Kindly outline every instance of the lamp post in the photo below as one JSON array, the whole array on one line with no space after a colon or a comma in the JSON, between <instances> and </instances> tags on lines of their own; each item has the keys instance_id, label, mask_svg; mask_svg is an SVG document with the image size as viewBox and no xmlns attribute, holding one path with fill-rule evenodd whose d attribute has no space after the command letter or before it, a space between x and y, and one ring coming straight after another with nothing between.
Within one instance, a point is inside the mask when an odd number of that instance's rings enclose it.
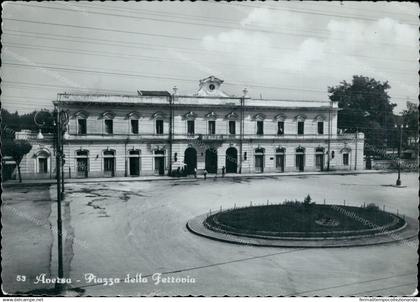
<instances>
[{"instance_id":1,"label":"lamp post","mask_svg":"<svg viewBox=\"0 0 420 302\"><path fill-rule=\"evenodd\" d=\"M54 124L55 136L54 142L56 153L56 173L57 195L57 231L58 261L58 279L60 280L64 278L63 269L63 257L62 234L61 202L63 197L64 187L64 175L61 174L61 168L63 168L63 144L64 138L68 138L68 134L65 133L68 120L68 116L67 112L60 110L56 107L54 110L53 115L55 118ZM64 284L59 281L55 284L56 290L62 290ZM38 139L42 139L43 137L41 129L37 136ZM34 119L37 125L40 126L36 119L36 115ZM40 124L43 126L45 123Z\"/></svg>"},{"instance_id":2,"label":"lamp post","mask_svg":"<svg viewBox=\"0 0 420 302\"><path fill-rule=\"evenodd\" d=\"M400 138L399 142L398 157L398 177L396 183L397 186L401 186L402 183L401 180L400 176L401 172L401 157L402 141L402 137L403 129L405 125L402 124L394 126L400 129Z\"/></svg>"}]
</instances>

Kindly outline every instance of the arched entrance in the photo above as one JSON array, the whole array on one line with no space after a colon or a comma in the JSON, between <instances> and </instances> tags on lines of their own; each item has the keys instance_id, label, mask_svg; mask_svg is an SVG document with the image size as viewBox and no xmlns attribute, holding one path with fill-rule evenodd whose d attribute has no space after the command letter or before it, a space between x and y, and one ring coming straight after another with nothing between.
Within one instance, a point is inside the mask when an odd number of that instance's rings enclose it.
<instances>
[{"instance_id":1,"label":"arched entrance","mask_svg":"<svg viewBox=\"0 0 420 302\"><path fill-rule=\"evenodd\" d=\"M233 147L231 147L226 150L226 162L225 166L226 170L226 173L237 173L237 161L238 163L237 156L237 149Z\"/></svg>"},{"instance_id":2,"label":"arched entrance","mask_svg":"<svg viewBox=\"0 0 420 302\"><path fill-rule=\"evenodd\" d=\"M194 148L190 147L186 149L184 155L184 162L186 165L185 169L187 174L193 174L195 169L197 166L197 152Z\"/></svg>"},{"instance_id":3,"label":"arched entrance","mask_svg":"<svg viewBox=\"0 0 420 302\"><path fill-rule=\"evenodd\" d=\"M208 173L217 173L217 149L213 148L209 148L211 149L207 149L205 153L205 168Z\"/></svg>"}]
</instances>

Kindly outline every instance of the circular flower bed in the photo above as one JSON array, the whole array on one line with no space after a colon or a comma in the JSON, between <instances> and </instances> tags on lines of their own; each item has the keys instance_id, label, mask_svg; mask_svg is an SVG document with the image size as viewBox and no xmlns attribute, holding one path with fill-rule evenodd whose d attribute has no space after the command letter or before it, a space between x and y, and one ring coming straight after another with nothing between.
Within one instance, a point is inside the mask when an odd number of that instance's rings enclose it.
<instances>
[{"instance_id":1,"label":"circular flower bed","mask_svg":"<svg viewBox=\"0 0 420 302\"><path fill-rule=\"evenodd\" d=\"M326 205L308 204L296 202L291 202L284 204L248 207L244 208L237 208L216 213L207 217L204 222L205 227L213 231L251 237L274 239L282 237L306 237L315 238L364 236L387 232L401 228L405 225L405 221L401 218L393 214L381 210L376 207L359 207L335 205Z\"/></svg>"}]
</instances>

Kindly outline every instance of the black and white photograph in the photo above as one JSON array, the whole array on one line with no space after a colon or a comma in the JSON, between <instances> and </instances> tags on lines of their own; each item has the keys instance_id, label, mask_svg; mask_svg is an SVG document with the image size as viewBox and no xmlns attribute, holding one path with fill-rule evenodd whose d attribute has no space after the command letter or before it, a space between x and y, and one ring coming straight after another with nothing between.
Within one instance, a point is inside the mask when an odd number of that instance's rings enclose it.
<instances>
[{"instance_id":1,"label":"black and white photograph","mask_svg":"<svg viewBox=\"0 0 420 302\"><path fill-rule=\"evenodd\" d=\"M419 164L419 6L416 2L382 1L168 1L6 1L2 3L1 64L1 277L2 301L85 300L112 297L120 299L208 297L309 300L330 297L347 297L355 301L418 301Z\"/></svg>"}]
</instances>

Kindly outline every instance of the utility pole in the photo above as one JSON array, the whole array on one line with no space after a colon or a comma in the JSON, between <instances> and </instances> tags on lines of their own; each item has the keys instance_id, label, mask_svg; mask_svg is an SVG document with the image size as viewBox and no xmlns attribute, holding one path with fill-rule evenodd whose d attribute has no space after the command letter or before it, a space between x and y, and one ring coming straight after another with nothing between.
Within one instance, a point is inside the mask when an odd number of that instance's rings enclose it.
<instances>
[{"instance_id":1,"label":"utility pole","mask_svg":"<svg viewBox=\"0 0 420 302\"><path fill-rule=\"evenodd\" d=\"M169 96L169 164L168 171L169 175L172 175L172 152L173 134L173 107L172 105L175 98L175 95L177 90L176 85L173 89L173 94Z\"/></svg>"},{"instance_id":2,"label":"utility pole","mask_svg":"<svg viewBox=\"0 0 420 302\"><path fill-rule=\"evenodd\" d=\"M331 149L330 151L331 135L331 110L332 102L330 102L330 105L328 115L328 149L327 154L328 152L327 163L327 171L330 171L330 157Z\"/></svg>"},{"instance_id":3,"label":"utility pole","mask_svg":"<svg viewBox=\"0 0 420 302\"><path fill-rule=\"evenodd\" d=\"M357 170L357 163L358 149L357 151L358 147L358 137L359 131L357 126L356 130L355 145L355 165L354 170Z\"/></svg>"},{"instance_id":4,"label":"utility pole","mask_svg":"<svg viewBox=\"0 0 420 302\"><path fill-rule=\"evenodd\" d=\"M401 180L400 176L401 172L401 158L402 140L402 135L403 125L400 125L400 140L398 152L398 177L396 183L397 186L401 186Z\"/></svg>"},{"instance_id":5,"label":"utility pole","mask_svg":"<svg viewBox=\"0 0 420 302\"><path fill-rule=\"evenodd\" d=\"M245 98L247 93L247 89L245 87L243 90L243 95L240 100L240 137L239 141L240 145L239 158L239 174L243 173L242 172L243 152L243 140L244 120L244 106Z\"/></svg>"},{"instance_id":6,"label":"utility pole","mask_svg":"<svg viewBox=\"0 0 420 302\"><path fill-rule=\"evenodd\" d=\"M61 114L57 105L55 109L56 121L56 163L57 197L57 224L58 240L57 244L58 248L58 278L61 279L63 278L63 259L62 236L62 230L61 207L62 198L61 185L61 181L60 177L61 177L60 169L62 166L62 148L61 143L62 145L61 138L62 134L61 123ZM61 289L63 284L58 281L55 285L57 289Z\"/></svg>"}]
</instances>

